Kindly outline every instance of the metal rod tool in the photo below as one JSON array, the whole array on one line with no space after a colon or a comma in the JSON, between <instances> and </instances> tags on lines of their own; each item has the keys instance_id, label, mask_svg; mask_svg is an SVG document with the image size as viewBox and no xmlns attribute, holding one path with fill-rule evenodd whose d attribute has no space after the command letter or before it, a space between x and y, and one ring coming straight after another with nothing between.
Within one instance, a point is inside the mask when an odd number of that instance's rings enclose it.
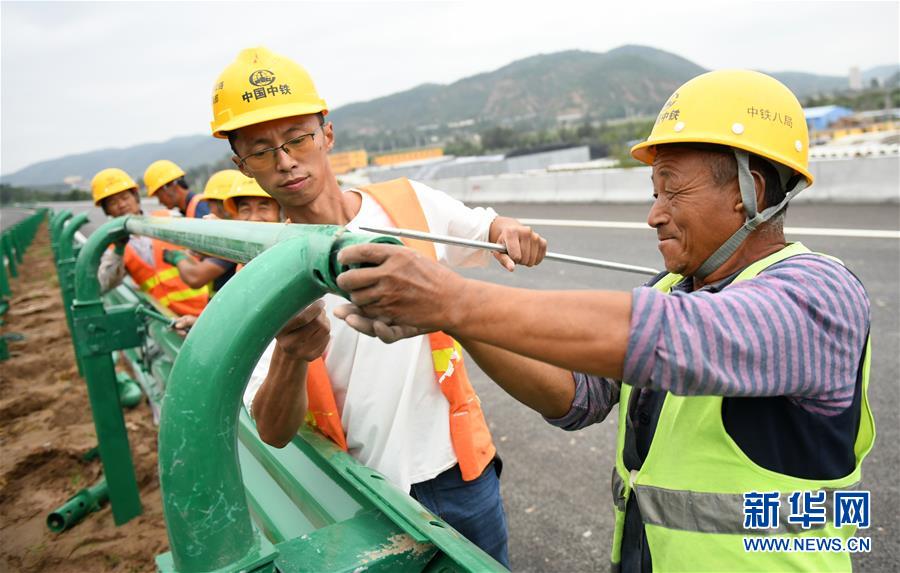
<instances>
[{"instance_id":1,"label":"metal rod tool","mask_svg":"<svg viewBox=\"0 0 900 573\"><path fill-rule=\"evenodd\" d=\"M506 246L500 244L481 241L477 241L442 235L404 229L369 227L358 227L363 231L406 238L422 240L466 247L484 249L507 254ZM583 257L547 252L545 256L546 259L588 266L641 274L652 276L658 275L659 271L651 268Z\"/></svg>"}]
</instances>

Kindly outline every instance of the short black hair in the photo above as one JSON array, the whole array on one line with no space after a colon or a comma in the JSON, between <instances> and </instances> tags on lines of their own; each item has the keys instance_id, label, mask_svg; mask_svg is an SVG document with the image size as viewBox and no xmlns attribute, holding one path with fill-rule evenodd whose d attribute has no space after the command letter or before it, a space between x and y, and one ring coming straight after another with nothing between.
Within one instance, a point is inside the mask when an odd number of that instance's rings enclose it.
<instances>
[{"instance_id":1,"label":"short black hair","mask_svg":"<svg viewBox=\"0 0 900 573\"><path fill-rule=\"evenodd\" d=\"M234 143L236 138L236 130L225 132L231 149L235 156L240 156L235 149ZM315 114L317 117L319 122L319 126L323 126L325 123L324 114L323 112L319 112Z\"/></svg>"}]
</instances>

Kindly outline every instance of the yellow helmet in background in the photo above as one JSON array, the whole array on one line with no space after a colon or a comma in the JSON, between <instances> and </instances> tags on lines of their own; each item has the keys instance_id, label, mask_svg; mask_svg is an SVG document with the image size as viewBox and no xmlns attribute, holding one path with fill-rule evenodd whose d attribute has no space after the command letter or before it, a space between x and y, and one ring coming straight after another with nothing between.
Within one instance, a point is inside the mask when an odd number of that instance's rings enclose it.
<instances>
[{"instance_id":1,"label":"yellow helmet in background","mask_svg":"<svg viewBox=\"0 0 900 573\"><path fill-rule=\"evenodd\" d=\"M237 205L235 199L239 197L262 197L272 199L272 197L259 186L255 179L247 177L240 173L240 179L233 184L226 196L223 200L225 209L232 217L236 217L238 213Z\"/></svg>"},{"instance_id":2,"label":"yellow helmet in background","mask_svg":"<svg viewBox=\"0 0 900 573\"><path fill-rule=\"evenodd\" d=\"M212 175L207 182L203 194L203 199L219 200L224 201L228 195L233 185L245 177L239 170L233 169L227 169L216 172Z\"/></svg>"},{"instance_id":3,"label":"yellow helmet in background","mask_svg":"<svg viewBox=\"0 0 900 573\"><path fill-rule=\"evenodd\" d=\"M166 160L158 160L149 165L144 174L143 180L148 192L148 196L152 196L163 186L185 175L185 171L172 161Z\"/></svg>"},{"instance_id":4,"label":"yellow helmet in background","mask_svg":"<svg viewBox=\"0 0 900 573\"><path fill-rule=\"evenodd\" d=\"M108 168L100 171L92 178L91 187L93 200L95 205L99 205L102 200L123 191L132 189L138 191L138 185L124 170L117 168Z\"/></svg>"},{"instance_id":5,"label":"yellow helmet in background","mask_svg":"<svg viewBox=\"0 0 900 573\"><path fill-rule=\"evenodd\" d=\"M633 147L630 152L634 158L649 165L653 162L657 145L676 143L706 143L723 145L753 153L785 166L804 176L808 185L812 185L813 177L809 171L808 155L809 137L803 109L795 95L779 81L765 74L748 70L720 70L706 73L691 79L675 91L663 107L647 140Z\"/></svg>"},{"instance_id":6,"label":"yellow helmet in background","mask_svg":"<svg viewBox=\"0 0 900 573\"><path fill-rule=\"evenodd\" d=\"M305 69L291 60L274 53L263 47L244 49L233 62L220 74L213 87L212 101L213 117L211 127L214 137L226 139L228 132L242 127L280 118L319 113L328 114L326 102L320 98L311 78Z\"/></svg>"}]
</instances>

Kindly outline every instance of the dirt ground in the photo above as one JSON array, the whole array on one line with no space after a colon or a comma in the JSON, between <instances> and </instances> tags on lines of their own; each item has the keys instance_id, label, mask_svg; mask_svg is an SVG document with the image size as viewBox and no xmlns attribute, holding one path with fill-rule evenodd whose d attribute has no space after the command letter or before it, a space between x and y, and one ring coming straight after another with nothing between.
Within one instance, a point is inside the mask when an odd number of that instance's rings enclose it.
<instances>
[{"instance_id":1,"label":"dirt ground","mask_svg":"<svg viewBox=\"0 0 900 573\"><path fill-rule=\"evenodd\" d=\"M100 459L85 461L81 457L97 444L84 381L78 375L45 224L27 251L18 278L11 278L12 299L1 331L25 334L25 341L9 343L11 358L0 364L0 571L83 573L89 571L135 572L155 570L154 557L168 548L163 518L157 469L156 432L149 407L144 403L126 413L126 421L145 513L121 527L115 527L108 503L99 511L89 515L80 523L60 534L51 533L45 523L47 514L81 489L90 486L102 476Z\"/></svg>"}]
</instances>

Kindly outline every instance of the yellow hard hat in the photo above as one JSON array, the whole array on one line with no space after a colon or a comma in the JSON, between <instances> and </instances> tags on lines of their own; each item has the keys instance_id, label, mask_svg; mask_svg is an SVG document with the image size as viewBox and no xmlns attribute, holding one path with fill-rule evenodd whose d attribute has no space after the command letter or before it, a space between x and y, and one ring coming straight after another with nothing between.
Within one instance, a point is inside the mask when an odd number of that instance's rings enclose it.
<instances>
[{"instance_id":1,"label":"yellow hard hat","mask_svg":"<svg viewBox=\"0 0 900 573\"><path fill-rule=\"evenodd\" d=\"M227 169L216 172L212 175L207 182L203 194L204 199L220 200L224 201L233 185L238 181L245 177L239 170L233 169Z\"/></svg>"},{"instance_id":2,"label":"yellow hard hat","mask_svg":"<svg viewBox=\"0 0 900 573\"><path fill-rule=\"evenodd\" d=\"M235 199L239 197L262 197L272 199L271 195L264 191L255 179L247 177L241 174L239 179L232 185L223 200L226 211L234 217L238 214L237 205Z\"/></svg>"},{"instance_id":3,"label":"yellow hard hat","mask_svg":"<svg viewBox=\"0 0 900 573\"><path fill-rule=\"evenodd\" d=\"M803 110L795 95L779 81L765 74L748 70L720 70L706 73L691 79L672 94L660 112L650 135L646 141L632 147L631 153L634 158L646 164L652 164L657 145L676 143L706 143L723 145L753 153L790 168L805 177L808 185L812 184L813 178L808 168L809 135Z\"/></svg>"},{"instance_id":4,"label":"yellow hard hat","mask_svg":"<svg viewBox=\"0 0 900 573\"><path fill-rule=\"evenodd\" d=\"M185 175L185 172L178 165L171 161L167 160L158 160L149 165L144 174L143 180L148 192L148 196L153 196L159 188Z\"/></svg>"},{"instance_id":5,"label":"yellow hard hat","mask_svg":"<svg viewBox=\"0 0 900 573\"><path fill-rule=\"evenodd\" d=\"M137 191L138 187L137 183L123 170L118 168L108 168L100 171L92 178L91 187L94 204L97 205L104 199L123 191L133 189Z\"/></svg>"},{"instance_id":6,"label":"yellow hard hat","mask_svg":"<svg viewBox=\"0 0 900 573\"><path fill-rule=\"evenodd\" d=\"M234 61L220 74L213 87L212 101L213 117L211 127L214 137L227 138L227 132L246 126L281 118L318 113L327 114L328 110L325 102L318 94L311 78L305 69L289 59L274 53L263 47L244 49Z\"/></svg>"}]
</instances>

